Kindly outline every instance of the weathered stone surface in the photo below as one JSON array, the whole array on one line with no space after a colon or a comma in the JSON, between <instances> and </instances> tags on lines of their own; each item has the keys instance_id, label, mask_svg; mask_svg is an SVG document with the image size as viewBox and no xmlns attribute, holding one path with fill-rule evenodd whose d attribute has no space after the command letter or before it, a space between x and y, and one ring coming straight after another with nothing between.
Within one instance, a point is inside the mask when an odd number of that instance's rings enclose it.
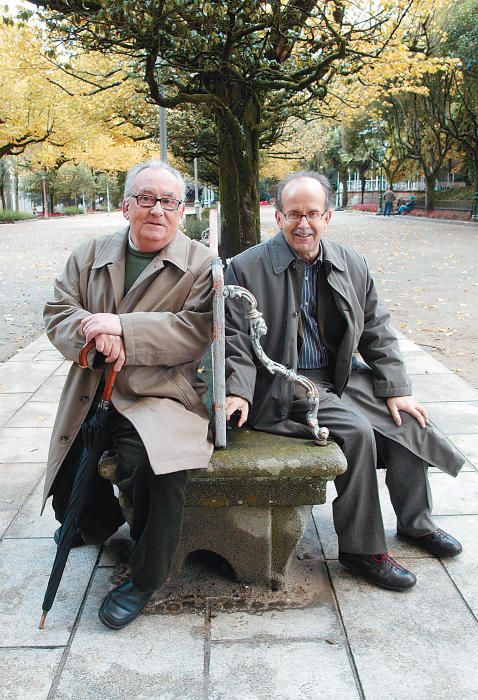
<instances>
[{"instance_id":1,"label":"weathered stone surface","mask_svg":"<svg viewBox=\"0 0 478 700\"><path fill-rule=\"evenodd\" d=\"M278 477L321 476L325 478L332 478L346 470L346 462L343 454L335 443L331 442L325 447L316 446L312 439L289 438L247 429L232 431L228 436L228 445L226 449L214 451L209 470L197 470L194 475L197 479L203 478L207 479L209 471L213 470L217 478L228 478L231 468L237 477L257 476L262 477L271 476Z\"/></svg>"},{"instance_id":2,"label":"weathered stone surface","mask_svg":"<svg viewBox=\"0 0 478 700\"><path fill-rule=\"evenodd\" d=\"M128 698L140 698L146 700L170 699L185 700L200 700L203 696L203 676L205 627L204 618L195 614L168 616L141 615L130 625L117 633L108 629L98 620L97 611L111 586L107 569L97 571L55 695L56 700L96 700L103 698L110 700L124 700Z\"/></svg>"},{"instance_id":3,"label":"weathered stone surface","mask_svg":"<svg viewBox=\"0 0 478 700\"><path fill-rule=\"evenodd\" d=\"M310 518L310 508L302 507L246 508L238 507L218 508L189 507L185 509L183 530L175 562L175 570L179 571L187 555L191 552L199 550L211 551L222 557L230 564L239 580L247 582L257 582L280 587L284 586L289 562Z\"/></svg>"},{"instance_id":4,"label":"weathered stone surface","mask_svg":"<svg viewBox=\"0 0 478 700\"><path fill-rule=\"evenodd\" d=\"M17 463L0 463L0 510L14 508L19 509L32 491L47 466L43 463L31 463L27 464Z\"/></svg>"},{"instance_id":5,"label":"weathered stone surface","mask_svg":"<svg viewBox=\"0 0 478 700\"><path fill-rule=\"evenodd\" d=\"M27 400L32 395L29 393L13 393L11 394L0 394L0 426L3 426Z\"/></svg>"},{"instance_id":6,"label":"weathered stone surface","mask_svg":"<svg viewBox=\"0 0 478 700\"><path fill-rule=\"evenodd\" d=\"M418 580L416 587L405 593L398 593L377 588L348 573L336 562L329 563L331 574L347 635L365 696L369 700L389 700L421 698L447 700L454 698L475 698L478 694L478 672L476 662L476 653L478 646L478 630L475 619L456 593L456 588L439 561L426 558L413 560L413 568ZM405 559L402 564L407 566L409 562Z\"/></svg>"},{"instance_id":7,"label":"weathered stone surface","mask_svg":"<svg viewBox=\"0 0 478 700\"><path fill-rule=\"evenodd\" d=\"M0 544L0 646L50 646L66 644L69 638L71 627L76 617L97 556L97 549L93 547L86 547L73 550L70 554L54 605L48 615L44 630L39 630L38 626L42 610L42 603L56 550L53 540L31 539L18 540L4 539Z\"/></svg>"},{"instance_id":8,"label":"weathered stone surface","mask_svg":"<svg viewBox=\"0 0 478 700\"><path fill-rule=\"evenodd\" d=\"M0 676L1 680L0 697L4 700L46 700L57 669L61 660L63 652L62 648L54 649L0 649Z\"/></svg>"},{"instance_id":9,"label":"weathered stone surface","mask_svg":"<svg viewBox=\"0 0 478 700\"><path fill-rule=\"evenodd\" d=\"M313 698L336 698L342 700L354 700L360 697L348 659L345 645L333 639L316 639L311 629L310 641L293 641L283 640L275 643L259 642L253 639L247 644L213 644L211 650L209 691L208 700L299 700Z\"/></svg>"}]
</instances>

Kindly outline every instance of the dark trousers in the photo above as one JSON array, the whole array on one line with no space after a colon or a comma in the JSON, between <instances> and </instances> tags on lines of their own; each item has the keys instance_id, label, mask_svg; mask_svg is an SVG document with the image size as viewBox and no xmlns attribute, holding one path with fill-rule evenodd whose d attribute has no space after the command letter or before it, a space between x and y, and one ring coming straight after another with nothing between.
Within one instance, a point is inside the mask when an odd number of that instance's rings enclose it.
<instances>
[{"instance_id":1,"label":"dark trousers","mask_svg":"<svg viewBox=\"0 0 478 700\"><path fill-rule=\"evenodd\" d=\"M398 442L377 429L377 425L372 422L371 411L365 411L347 390L342 397L338 397L326 370L299 370L300 374L307 376L316 384L319 391L320 401L318 416L319 424L329 428L331 438L336 441L346 457L348 465L347 471L334 479L337 495L333 503L334 525L338 536L339 548L342 552L368 554L379 554L387 551L379 497L376 469L378 465L387 469L386 481L397 518L397 531L414 536L425 535L435 529L431 517L432 501L427 476L427 463ZM272 427L269 431L305 437L310 435L305 425L305 418L308 408L304 390L298 386L288 420L283 421L278 428ZM392 433L394 424L384 400L377 401L380 413L386 418L381 423L388 423Z\"/></svg>"},{"instance_id":2,"label":"dark trousers","mask_svg":"<svg viewBox=\"0 0 478 700\"><path fill-rule=\"evenodd\" d=\"M109 428L112 448L117 451L119 463L116 475L116 483L132 506L131 536L135 542L131 559L131 577L135 585L142 591L151 591L161 586L167 577L178 545L182 524L185 493L188 475L185 471L156 476L152 470L143 444L132 423L115 411L110 420ZM111 483L95 473L79 525L85 540L90 543L100 543L112 535L125 520ZM62 523L73 482L75 471L83 449L81 432L76 439L52 487L53 503L56 518Z\"/></svg>"}]
</instances>

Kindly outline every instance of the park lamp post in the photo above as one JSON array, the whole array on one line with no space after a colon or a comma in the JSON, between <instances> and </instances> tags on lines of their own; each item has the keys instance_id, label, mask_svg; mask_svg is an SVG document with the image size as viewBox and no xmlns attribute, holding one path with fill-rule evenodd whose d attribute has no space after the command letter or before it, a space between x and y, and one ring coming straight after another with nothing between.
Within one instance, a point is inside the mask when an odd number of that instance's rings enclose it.
<instances>
[{"instance_id":1,"label":"park lamp post","mask_svg":"<svg viewBox=\"0 0 478 700\"><path fill-rule=\"evenodd\" d=\"M385 155L386 149L386 145L380 146L378 151L379 155L380 162L379 179L379 197L378 204L377 215L381 215L383 212L383 162Z\"/></svg>"},{"instance_id":2,"label":"park lamp post","mask_svg":"<svg viewBox=\"0 0 478 700\"><path fill-rule=\"evenodd\" d=\"M196 217L199 221L201 218L201 204L199 200L199 195L198 172L198 159L194 157L194 181L195 195L194 206Z\"/></svg>"},{"instance_id":3,"label":"park lamp post","mask_svg":"<svg viewBox=\"0 0 478 700\"><path fill-rule=\"evenodd\" d=\"M473 202L472 217L472 221L477 222L478 222L478 189L474 192Z\"/></svg>"},{"instance_id":4,"label":"park lamp post","mask_svg":"<svg viewBox=\"0 0 478 700\"><path fill-rule=\"evenodd\" d=\"M43 216L44 218L48 218L49 214L48 213L48 205L46 187L46 175L42 173L41 178L42 189L43 207Z\"/></svg>"}]
</instances>

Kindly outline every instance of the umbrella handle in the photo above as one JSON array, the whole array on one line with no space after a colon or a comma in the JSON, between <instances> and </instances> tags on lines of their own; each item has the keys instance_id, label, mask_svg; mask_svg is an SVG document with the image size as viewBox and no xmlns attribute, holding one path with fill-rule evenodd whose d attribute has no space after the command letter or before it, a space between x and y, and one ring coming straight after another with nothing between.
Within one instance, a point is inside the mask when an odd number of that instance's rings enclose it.
<instances>
[{"instance_id":1,"label":"umbrella handle","mask_svg":"<svg viewBox=\"0 0 478 700\"><path fill-rule=\"evenodd\" d=\"M95 347L95 341L93 340L84 345L80 350L78 363L81 368L88 368L87 356L88 352Z\"/></svg>"},{"instance_id":2,"label":"umbrella handle","mask_svg":"<svg viewBox=\"0 0 478 700\"><path fill-rule=\"evenodd\" d=\"M102 401L110 401L118 372L115 371L112 366L108 370L106 381L102 397ZM95 341L93 340L81 347L78 363L81 368L88 368L87 357L88 352L95 347Z\"/></svg>"}]
</instances>

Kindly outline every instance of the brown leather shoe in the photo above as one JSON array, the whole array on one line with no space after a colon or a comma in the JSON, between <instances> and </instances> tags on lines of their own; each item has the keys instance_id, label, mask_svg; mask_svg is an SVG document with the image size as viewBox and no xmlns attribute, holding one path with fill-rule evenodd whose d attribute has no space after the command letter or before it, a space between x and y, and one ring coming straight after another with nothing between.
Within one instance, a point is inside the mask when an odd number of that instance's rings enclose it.
<instances>
[{"instance_id":1,"label":"brown leather shoe","mask_svg":"<svg viewBox=\"0 0 478 700\"><path fill-rule=\"evenodd\" d=\"M375 585L389 590L400 591L404 591L413 587L416 583L416 578L414 574L404 568L388 555L388 553L373 555L367 555L339 552L339 559L340 563L352 572L364 578Z\"/></svg>"}]
</instances>

